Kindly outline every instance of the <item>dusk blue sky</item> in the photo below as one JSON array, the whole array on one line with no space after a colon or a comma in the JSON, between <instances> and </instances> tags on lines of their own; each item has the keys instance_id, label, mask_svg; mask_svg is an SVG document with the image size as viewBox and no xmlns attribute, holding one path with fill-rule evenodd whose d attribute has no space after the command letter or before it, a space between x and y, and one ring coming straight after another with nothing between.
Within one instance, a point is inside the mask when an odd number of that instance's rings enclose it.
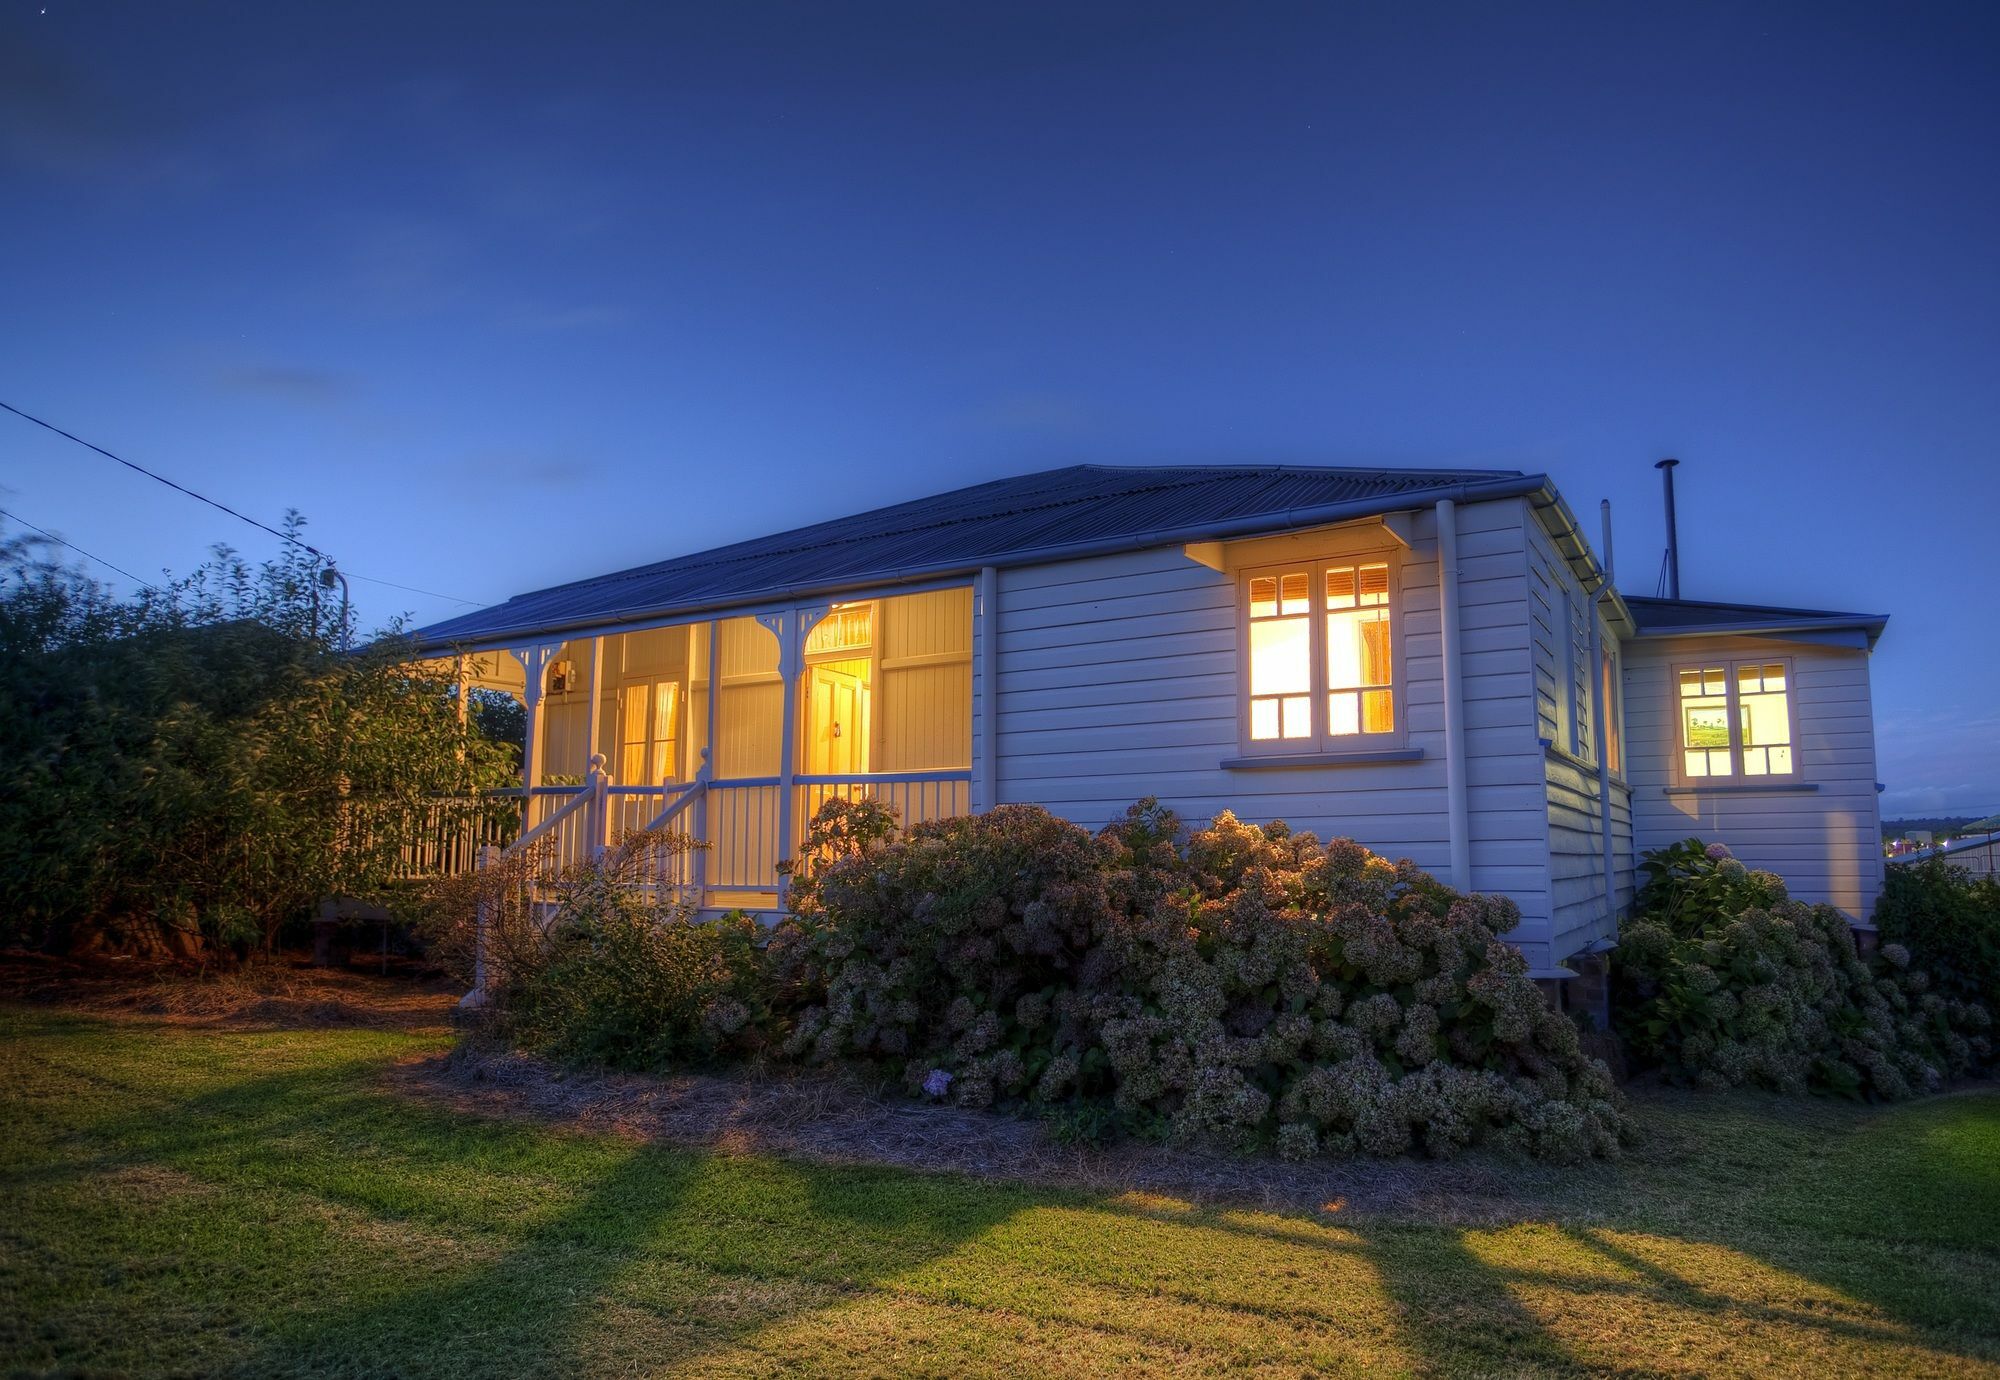
<instances>
[{"instance_id":1,"label":"dusk blue sky","mask_svg":"<svg viewBox=\"0 0 2000 1380\"><path fill-rule=\"evenodd\" d=\"M1663 538L1655 458L1679 456L1686 595L1891 613L1874 672L1886 813L2000 810L2000 475L2000 5L1797 6L659 5L0 3L0 397L271 522L292 506L349 571L486 603L520 591L1007 474L1072 463L1277 462L1545 469L1595 534L1597 499L1613 499L1622 588L1653 593ZM271 539L0 413L0 505L142 576L190 571L217 540L268 556ZM465 607L357 581L365 622Z\"/></svg>"}]
</instances>

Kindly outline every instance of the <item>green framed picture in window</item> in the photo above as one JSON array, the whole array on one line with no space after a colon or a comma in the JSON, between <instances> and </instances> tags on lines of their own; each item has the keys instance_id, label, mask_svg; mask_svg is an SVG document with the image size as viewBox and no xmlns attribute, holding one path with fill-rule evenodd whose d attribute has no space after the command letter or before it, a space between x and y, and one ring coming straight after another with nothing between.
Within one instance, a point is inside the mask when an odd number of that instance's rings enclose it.
<instances>
[{"instance_id":1,"label":"green framed picture in window","mask_svg":"<svg viewBox=\"0 0 2000 1380\"><path fill-rule=\"evenodd\" d=\"M1684 708L1685 722L1685 746L1692 748L1727 748L1731 742L1726 708L1721 706L1709 707L1688 706Z\"/></svg>"}]
</instances>

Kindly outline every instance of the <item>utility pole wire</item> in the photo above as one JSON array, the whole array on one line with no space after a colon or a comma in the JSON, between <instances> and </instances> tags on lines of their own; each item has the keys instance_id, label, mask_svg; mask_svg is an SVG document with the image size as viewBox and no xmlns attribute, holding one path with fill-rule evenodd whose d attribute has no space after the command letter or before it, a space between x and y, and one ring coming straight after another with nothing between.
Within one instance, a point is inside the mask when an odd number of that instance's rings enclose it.
<instances>
[{"instance_id":1,"label":"utility pole wire","mask_svg":"<svg viewBox=\"0 0 2000 1380\"><path fill-rule=\"evenodd\" d=\"M158 593L157 588L129 571L87 551L55 533L39 527L4 509L0 509L0 516L65 547L93 562L128 578L149 590Z\"/></svg>"},{"instance_id":2,"label":"utility pole wire","mask_svg":"<svg viewBox=\"0 0 2000 1380\"><path fill-rule=\"evenodd\" d=\"M220 511L281 540L296 546L332 566L336 564L332 557L315 546L209 497L5 402L0 400L0 408L89 449L121 465L195 500ZM473 601L358 574L352 578L471 607L479 606Z\"/></svg>"}]
</instances>

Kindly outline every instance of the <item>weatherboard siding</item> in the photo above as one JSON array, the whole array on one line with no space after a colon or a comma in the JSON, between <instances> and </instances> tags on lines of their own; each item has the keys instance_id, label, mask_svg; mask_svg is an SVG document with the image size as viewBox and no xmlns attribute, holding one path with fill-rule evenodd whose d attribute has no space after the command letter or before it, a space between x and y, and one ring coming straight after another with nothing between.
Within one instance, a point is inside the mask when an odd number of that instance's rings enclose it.
<instances>
[{"instance_id":1,"label":"weatherboard siding","mask_svg":"<svg viewBox=\"0 0 2000 1380\"><path fill-rule=\"evenodd\" d=\"M1197 824L1227 810L1257 823L1280 819L1324 837L1350 836L1379 852L1448 876L1449 850L1435 521L1428 509L1417 517L1413 545L1399 556L1400 601L1395 637L1405 676L1399 705L1407 745L1424 753L1418 761L1330 767L1223 768L1224 760L1241 756L1236 576L1199 564L1178 545L999 572L997 763L1000 800L1036 802L1090 829L1104 826L1142 796L1155 796ZM1460 510L1461 640L1474 887L1509 896L1522 908L1523 925L1512 935L1538 967L1547 961L1550 931L1546 788L1534 730L1534 695L1527 635L1525 504L1510 499ZM985 666L974 675L983 713Z\"/></svg>"},{"instance_id":2,"label":"weatherboard siding","mask_svg":"<svg viewBox=\"0 0 2000 1380\"><path fill-rule=\"evenodd\" d=\"M1526 525L1530 635L1538 737L1546 745L1543 758L1553 955L1560 960L1616 934L1616 915L1631 897L1632 844L1629 790L1617 781L1611 784L1608 810L1613 846L1612 892L1607 896L1603 844L1607 810L1597 773L1596 716L1605 712L1591 651L1591 619L1596 620L1600 646L1615 646L1615 632L1595 611L1593 600L1539 522Z\"/></svg>"},{"instance_id":3,"label":"weatherboard siding","mask_svg":"<svg viewBox=\"0 0 2000 1380\"><path fill-rule=\"evenodd\" d=\"M1837 906L1858 922L1868 922L1882 885L1883 867L1868 653L1860 648L1791 641L1775 637L1697 636L1644 640L1626 645L1626 702L1637 846L1644 851L1691 836L1726 843L1748 866L1776 871L1798 899ZM1679 662L1709 658L1745 659L1765 656L1791 658L1796 683L1793 734L1803 783L1815 789L1693 793L1671 791L1678 746L1671 667Z\"/></svg>"}]
</instances>

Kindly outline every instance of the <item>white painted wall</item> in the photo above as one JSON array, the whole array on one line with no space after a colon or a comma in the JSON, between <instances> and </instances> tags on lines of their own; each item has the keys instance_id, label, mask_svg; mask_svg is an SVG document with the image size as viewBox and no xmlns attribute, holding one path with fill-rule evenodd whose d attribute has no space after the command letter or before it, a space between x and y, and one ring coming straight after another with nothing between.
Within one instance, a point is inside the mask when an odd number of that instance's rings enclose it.
<instances>
[{"instance_id":1,"label":"white painted wall","mask_svg":"<svg viewBox=\"0 0 2000 1380\"><path fill-rule=\"evenodd\" d=\"M1527 587L1534 674L1537 734L1544 744L1553 954L1558 961L1603 939L1615 938L1617 913L1629 905L1634 891L1630 791L1622 779L1612 781L1607 809L1597 773L1596 719L1606 711L1591 651L1591 622L1595 621L1601 646L1615 646L1616 634L1594 608L1592 598L1539 522L1527 523ZM1612 895L1607 899L1602 836L1608 812L1613 844Z\"/></svg>"},{"instance_id":2,"label":"white painted wall","mask_svg":"<svg viewBox=\"0 0 2000 1380\"><path fill-rule=\"evenodd\" d=\"M1879 802L1867 651L1862 648L1760 637L1708 636L1639 639L1625 647L1626 702L1636 844L1643 851L1692 836L1726 843L1748 866L1776 871L1800 900L1833 904L1858 922L1869 922L1882 883ZM1687 792L1672 790L1677 744L1672 664L1706 657L1740 659L1767 656L1792 658L1795 680L1793 733L1805 790L1781 784L1751 791Z\"/></svg>"},{"instance_id":3,"label":"white painted wall","mask_svg":"<svg viewBox=\"0 0 2000 1380\"><path fill-rule=\"evenodd\" d=\"M1101 827L1142 796L1155 795L1197 824L1226 809L1258 823L1278 818L1324 837L1346 836L1446 877L1449 873L1435 520L1428 509L1419 515L1400 569L1402 600L1396 640L1404 671L1407 744L1425 753L1419 761L1350 766L1222 768L1239 750L1236 576L1201 565L1176 546L999 572L997 773L999 800L1036 802L1090 829ZM1546 764L1537 739L1527 584L1529 514L1525 504L1511 500L1460 508L1461 614L1473 887L1510 896L1522 907L1523 924L1512 936L1537 968L1552 962ZM990 676L976 664L975 691L981 713Z\"/></svg>"}]
</instances>

